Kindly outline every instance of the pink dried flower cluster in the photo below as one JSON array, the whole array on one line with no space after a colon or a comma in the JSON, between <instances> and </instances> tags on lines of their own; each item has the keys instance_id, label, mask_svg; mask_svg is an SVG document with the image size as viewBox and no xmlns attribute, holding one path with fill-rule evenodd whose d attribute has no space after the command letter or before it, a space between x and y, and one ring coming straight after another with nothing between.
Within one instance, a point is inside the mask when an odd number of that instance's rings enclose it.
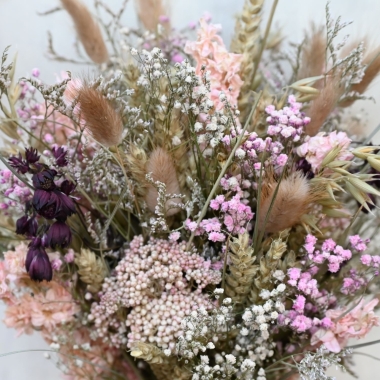
<instances>
[{"instance_id":1,"label":"pink dried flower cluster","mask_svg":"<svg viewBox=\"0 0 380 380\"><path fill-rule=\"evenodd\" d=\"M13 175L11 171L7 169L0 170L0 191L5 197L4 202L0 203L0 209L3 210L3 215L10 215L7 210L10 208L16 208L17 211L23 212L26 203L31 200L32 194L29 188L21 181Z\"/></svg>"},{"instance_id":2,"label":"pink dried flower cluster","mask_svg":"<svg viewBox=\"0 0 380 380\"><path fill-rule=\"evenodd\" d=\"M269 105L265 108L265 112L269 115L266 120L269 124L267 132L269 136L276 136L281 139L286 139L290 138L295 142L300 140L300 137L303 132L303 127L310 123L310 118L305 116L300 110L303 104L296 102L296 97L292 95L288 97L288 103L289 105L280 110L276 110L274 105Z\"/></svg>"},{"instance_id":3,"label":"pink dried flower cluster","mask_svg":"<svg viewBox=\"0 0 380 380\"><path fill-rule=\"evenodd\" d=\"M300 268L290 268L287 273L289 278L290 279L286 282L290 285L297 288L301 292L314 298L319 297L320 293L318 289L318 284L316 280L312 278L312 275L315 274L315 270L311 271L302 272ZM316 267L311 268L315 269Z\"/></svg>"},{"instance_id":4,"label":"pink dried flower cluster","mask_svg":"<svg viewBox=\"0 0 380 380\"><path fill-rule=\"evenodd\" d=\"M309 259L313 261L316 264L321 264L328 260L328 267L329 271L335 273L339 271L341 264L348 260L350 260L352 256L352 252L338 245L331 239L327 239L322 245L321 250L316 250L315 247L317 240L314 236L309 234L306 238L306 243L304 246L308 254Z\"/></svg>"},{"instance_id":5,"label":"pink dried flower cluster","mask_svg":"<svg viewBox=\"0 0 380 380\"><path fill-rule=\"evenodd\" d=\"M202 294L202 289L209 284L216 284L220 282L221 276L220 272L211 269L211 262L205 260L198 255L186 250L186 243L180 243L158 239L152 239L145 244L142 236L137 236L131 241L130 248L125 251L125 256L116 267L114 276L105 279L100 296L100 302L92 304L89 320L94 321L97 335L114 346L119 347L126 344L130 345L137 340L156 343L160 347L173 347L176 339L181 333L181 319L195 308L202 306L207 308L211 306L206 295ZM118 311L122 308L133 308L124 322L118 319ZM114 329L117 333L109 334L109 327ZM191 288L192 283L197 285L196 290Z\"/></svg>"},{"instance_id":6,"label":"pink dried flower cluster","mask_svg":"<svg viewBox=\"0 0 380 380\"><path fill-rule=\"evenodd\" d=\"M242 59L242 55L228 52L221 37L217 34L222 30L220 25L209 24L201 18L197 41L193 42L187 42L185 48L185 52L193 56L197 63L196 70L196 74L200 75L204 66L208 74L211 84L211 99L216 103L216 109L220 109L224 106L219 97L222 91L224 93L231 104L236 104L239 94L243 82L239 75L240 67Z\"/></svg>"},{"instance_id":7,"label":"pink dried flower cluster","mask_svg":"<svg viewBox=\"0 0 380 380\"><path fill-rule=\"evenodd\" d=\"M240 199L240 195L236 194L231 200L227 201L224 195L220 195L211 201L210 208L215 211L219 211L222 213L221 218L228 232L234 234L242 234L251 228L249 223L252 219L254 215L250 207L243 202L245 201ZM218 218L203 219L198 227L197 223L188 219L185 223L186 228L191 231L195 231L195 235L198 236L205 233L208 235L208 239L214 242L224 242L228 234L221 232L222 225ZM237 185L233 188L240 192L240 187Z\"/></svg>"},{"instance_id":8,"label":"pink dried flower cluster","mask_svg":"<svg viewBox=\"0 0 380 380\"><path fill-rule=\"evenodd\" d=\"M286 154L282 153L284 149L284 145L279 141L275 141L274 137L266 137L265 139L258 137L257 133L253 132L250 133L246 132L243 144L237 149L235 155L238 159L244 173L249 178L255 175L260 171L261 165L261 154L266 152L267 156L264 162L264 167L282 168L288 162L288 157ZM231 144L241 133L240 127L236 130L232 128L229 135L226 135L222 140L227 149L232 149L233 143Z\"/></svg>"},{"instance_id":9,"label":"pink dried flower cluster","mask_svg":"<svg viewBox=\"0 0 380 380\"><path fill-rule=\"evenodd\" d=\"M307 161L311 164L312 170L316 173L321 167L322 161L330 151L337 147L342 148L336 158L338 160L349 161L353 158L353 154L348 150L351 142L346 133L334 131L327 134L324 132L319 133L314 137L307 136L304 143L297 148L296 152L301 157L305 157Z\"/></svg>"},{"instance_id":10,"label":"pink dried flower cluster","mask_svg":"<svg viewBox=\"0 0 380 380\"><path fill-rule=\"evenodd\" d=\"M355 249L359 252L365 251L367 248L367 244L371 241L368 239L365 240L361 239L359 235L352 235L354 236L350 236L349 239L350 243L353 247Z\"/></svg>"},{"instance_id":11,"label":"pink dried flower cluster","mask_svg":"<svg viewBox=\"0 0 380 380\"><path fill-rule=\"evenodd\" d=\"M316 344L323 343L330 352L340 352L341 350L347 343L350 338L364 338L372 328L380 325L380 321L379 317L375 315L374 308L379 303L378 299L374 299L365 305L363 301L346 314L345 315L346 309L328 309L325 315L333 321L335 321L329 329L320 329L313 334L311 341L312 344Z\"/></svg>"},{"instance_id":12,"label":"pink dried flower cluster","mask_svg":"<svg viewBox=\"0 0 380 380\"><path fill-rule=\"evenodd\" d=\"M362 275L359 274L356 269L351 269L349 272L349 276L344 278L341 290L342 293L348 295L352 295L356 293L359 289L363 289L368 283L367 279Z\"/></svg>"}]
</instances>

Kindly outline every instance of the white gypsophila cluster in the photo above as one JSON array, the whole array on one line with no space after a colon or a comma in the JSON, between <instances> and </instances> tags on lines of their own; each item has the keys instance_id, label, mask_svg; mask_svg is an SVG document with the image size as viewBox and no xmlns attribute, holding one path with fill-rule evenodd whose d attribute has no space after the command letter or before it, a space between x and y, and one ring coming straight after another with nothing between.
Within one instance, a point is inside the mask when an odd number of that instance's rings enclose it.
<instances>
[{"instance_id":1,"label":"white gypsophila cluster","mask_svg":"<svg viewBox=\"0 0 380 380\"><path fill-rule=\"evenodd\" d=\"M263 339L269 339L269 329L271 324L275 323L278 317L279 313L283 312L285 308L282 302L278 300L279 296L282 295L286 288L284 284L279 284L276 288L271 291L267 290L261 290L260 297L267 301L262 305L253 305L246 309L242 316L244 327L241 332L243 334L249 335L249 330L254 331L259 331Z\"/></svg>"},{"instance_id":2,"label":"white gypsophila cluster","mask_svg":"<svg viewBox=\"0 0 380 380\"><path fill-rule=\"evenodd\" d=\"M208 356L206 351L215 349L215 344L222 338L227 338L229 328L235 328L232 324L234 320L232 302L231 298L225 298L220 307L215 307L208 311L204 308L194 311L182 321L183 333L179 338L176 347L176 353L185 359L185 363L192 366L193 380L229 379L237 375L242 378L251 380L256 366L253 360L231 353L227 353L223 352L214 356L215 362L214 366L210 364L210 359L213 355ZM214 296L217 300L223 292L223 289L218 288L214 290Z\"/></svg>"},{"instance_id":3,"label":"white gypsophila cluster","mask_svg":"<svg viewBox=\"0 0 380 380\"><path fill-rule=\"evenodd\" d=\"M214 358L215 358L215 365L211 366L209 358L207 355L200 355L200 363L193 368L192 380L231 379L235 375L245 379L252 379L252 375L255 368L255 363L248 359L243 360L242 364L238 364L237 358L231 354L222 355L217 353ZM258 378L257 378L259 380L263 380Z\"/></svg>"},{"instance_id":4,"label":"white gypsophila cluster","mask_svg":"<svg viewBox=\"0 0 380 380\"><path fill-rule=\"evenodd\" d=\"M207 349L213 349L215 343L219 340L220 334L224 334L228 328L228 323L233 320L232 312L231 299L226 297L223 301L223 306L213 308L210 314L205 308L201 308L197 311L192 312L191 314L182 320L183 334L178 338L177 347L177 353L186 359L194 359L198 354L206 352ZM223 289L217 289L213 292L217 299L223 290Z\"/></svg>"},{"instance_id":5,"label":"white gypsophila cluster","mask_svg":"<svg viewBox=\"0 0 380 380\"><path fill-rule=\"evenodd\" d=\"M351 354L352 354L352 350L348 349L344 349L339 353L333 353L328 350L322 345L316 352L307 352L304 357L300 362L296 364L298 370L301 378L301 380L335 380L335 378L327 375L326 371L329 367L334 366L341 369L341 370L345 370L345 367L341 364L342 358Z\"/></svg>"},{"instance_id":6,"label":"white gypsophila cluster","mask_svg":"<svg viewBox=\"0 0 380 380\"><path fill-rule=\"evenodd\" d=\"M242 324L239 335L236 339L236 343L234 347L233 353L251 360L257 364L262 366L266 359L273 357L275 348L275 344L270 338L270 328L276 323L279 313L284 312L285 307L280 298L283 294L285 290L285 284L279 284L273 291L265 290L261 290L260 297L267 301L262 305L253 305L245 309L242 318ZM282 277L279 270L275 275Z\"/></svg>"},{"instance_id":7,"label":"white gypsophila cluster","mask_svg":"<svg viewBox=\"0 0 380 380\"><path fill-rule=\"evenodd\" d=\"M187 218L193 217L196 219L199 215L205 203L205 198L203 194L202 189L197 180L189 176L187 176L186 181L188 188L191 189L191 198L187 203L186 201L186 205L185 209L187 214ZM198 205L199 212L193 216L193 212L196 204L197 205Z\"/></svg>"}]
</instances>

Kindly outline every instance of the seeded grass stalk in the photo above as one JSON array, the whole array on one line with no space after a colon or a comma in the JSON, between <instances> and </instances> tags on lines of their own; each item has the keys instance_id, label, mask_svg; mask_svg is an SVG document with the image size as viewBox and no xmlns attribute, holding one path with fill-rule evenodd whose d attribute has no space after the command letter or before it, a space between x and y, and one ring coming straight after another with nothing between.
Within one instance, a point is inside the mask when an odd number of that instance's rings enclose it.
<instances>
[{"instance_id":1,"label":"seeded grass stalk","mask_svg":"<svg viewBox=\"0 0 380 380\"><path fill-rule=\"evenodd\" d=\"M219 175L208 197L198 218L197 223L197 228L207 212L208 207L217 189L220 185L220 181L223 177L234 157L236 151L241 144L244 137L245 132L247 129L250 122L252 116L262 96L262 91L260 91L257 96L256 100L253 106L247 119L243 129L230 154ZM191 245L195 235L195 229L191 234L187 246L187 250L190 250Z\"/></svg>"},{"instance_id":2,"label":"seeded grass stalk","mask_svg":"<svg viewBox=\"0 0 380 380\"><path fill-rule=\"evenodd\" d=\"M259 248L260 248L261 242L265 233L265 227L267 223L274 204L280 187L281 182L284 176L286 165L285 165L283 169L280 177L273 195L267 214L266 214L262 228L258 235L258 239L255 243L255 252L258 252ZM255 231L259 229L259 226L257 222L255 226Z\"/></svg>"}]
</instances>

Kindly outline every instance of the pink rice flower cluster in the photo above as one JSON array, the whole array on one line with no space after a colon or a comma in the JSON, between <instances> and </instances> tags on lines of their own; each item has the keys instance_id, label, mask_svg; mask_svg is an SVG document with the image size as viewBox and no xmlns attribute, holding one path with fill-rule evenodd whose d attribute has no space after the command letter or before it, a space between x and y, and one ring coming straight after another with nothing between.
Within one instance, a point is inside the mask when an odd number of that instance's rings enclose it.
<instances>
[{"instance_id":1,"label":"pink rice flower cluster","mask_svg":"<svg viewBox=\"0 0 380 380\"><path fill-rule=\"evenodd\" d=\"M4 201L0 203L0 207L3 215L11 215L7 210L16 208L18 211L23 212L25 207L25 204L32 199L32 194L29 188L21 181L13 175L11 171L7 169L0 170L0 192L5 196Z\"/></svg>"},{"instance_id":2,"label":"pink rice flower cluster","mask_svg":"<svg viewBox=\"0 0 380 380\"><path fill-rule=\"evenodd\" d=\"M300 140L300 137L303 132L303 127L310 123L310 118L305 116L305 114L299 110L301 110L302 104L297 102L294 95L290 95L288 98L288 106L287 106L280 110L276 110L274 105L269 105L265 108L265 112L269 115L266 120L269 125L267 131L268 135L272 136L276 136L281 139L286 139L291 138L295 142Z\"/></svg>"},{"instance_id":3,"label":"pink rice flower cluster","mask_svg":"<svg viewBox=\"0 0 380 380\"><path fill-rule=\"evenodd\" d=\"M193 42L187 42L185 48L185 52L191 55L195 59L197 64L196 69L196 74L201 75L203 67L205 67L211 83L211 100L214 101L217 110L222 109L225 105L220 99L220 94L224 93L230 103L234 105L236 104L243 82L239 75L240 67L242 60L242 55L228 52L222 39L218 34L221 29L221 25L208 24L204 19L200 19L200 26L197 41Z\"/></svg>"},{"instance_id":4,"label":"pink rice flower cluster","mask_svg":"<svg viewBox=\"0 0 380 380\"><path fill-rule=\"evenodd\" d=\"M378 299L374 299L365 305L363 300L351 311L344 315L346 309L327 310L326 317L330 318L334 323L329 329L320 329L313 334L311 341L313 345L322 343L329 351L337 353L341 351L341 349L345 347L349 339L354 338L359 339L365 337L372 328L380 325L380 319L375 314L374 308L379 303Z\"/></svg>"},{"instance_id":5,"label":"pink rice flower cluster","mask_svg":"<svg viewBox=\"0 0 380 380\"><path fill-rule=\"evenodd\" d=\"M163 348L174 347L177 337L181 335L181 319L200 306L208 309L211 305L206 295L201 292L208 284L218 284L221 280L221 275L219 271L211 269L211 262L207 261L195 253L187 251L185 242L180 243L158 239L151 239L145 244L142 236L136 236L130 244L130 248L125 251L125 256L119 263L113 276L105 279L100 296L100 301L92 304L89 320L94 322L97 336L115 347L130 346L135 341L152 342ZM121 310L132 308L125 320L117 318ZM116 332L110 334L110 329ZM191 288L196 284L196 289Z\"/></svg>"},{"instance_id":6,"label":"pink rice flower cluster","mask_svg":"<svg viewBox=\"0 0 380 380\"><path fill-rule=\"evenodd\" d=\"M328 270L333 273L338 272L342 264L352 258L352 252L336 244L332 239L326 239L322 245L321 250L316 250L315 245L317 242L317 238L309 234L306 238L304 247L308 254L309 259L313 261L316 264L323 264L326 260L328 263Z\"/></svg>"},{"instance_id":7,"label":"pink rice flower cluster","mask_svg":"<svg viewBox=\"0 0 380 380\"><path fill-rule=\"evenodd\" d=\"M353 154L349 150L349 148L351 141L345 132L340 132L334 131L327 134L324 132L319 133L314 137L306 136L303 144L297 148L296 152L301 157L305 157L306 159L311 165L313 172L317 172L321 167L322 161L333 148L340 147L341 149L336 158L338 160L349 161L353 158Z\"/></svg>"}]
</instances>

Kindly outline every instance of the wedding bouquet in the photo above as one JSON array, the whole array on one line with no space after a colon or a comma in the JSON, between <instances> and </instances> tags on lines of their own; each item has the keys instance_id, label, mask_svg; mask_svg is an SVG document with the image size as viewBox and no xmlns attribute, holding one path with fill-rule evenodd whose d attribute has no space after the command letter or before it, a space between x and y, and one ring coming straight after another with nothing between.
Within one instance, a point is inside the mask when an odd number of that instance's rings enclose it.
<instances>
[{"instance_id":1,"label":"wedding bouquet","mask_svg":"<svg viewBox=\"0 0 380 380\"><path fill-rule=\"evenodd\" d=\"M188 380L225 379L281 380L288 379L333 379L324 372L331 364L352 371L354 350L364 344L350 345L349 340L363 338L380 320L375 314L378 307L380 256L374 254L379 223L377 199L380 194L380 149L364 136L365 126L345 110L357 100L366 99L365 91L380 71L380 48L369 48L362 42L340 38L346 23L333 19L326 5L326 26L312 26L300 45L288 43L278 30L271 28L277 0L272 3L267 23L263 23L263 0L246 0L237 20L231 47L227 47L209 16L182 30L173 29L162 1L137 0L140 29L126 28L121 22L127 0L115 11L99 0L94 5L104 17L94 17L79 0L61 0L61 4L71 17L77 30L79 59L60 57L49 36L49 53L53 59L86 62L83 50L96 66L87 77L65 72L56 84L48 85L40 81L38 68L27 78L15 80L14 67L4 51L0 68L1 146L1 228L0 297L6 306L4 323L23 335L38 331L50 346L45 356L53 358L68 379Z\"/></svg>"}]
</instances>

